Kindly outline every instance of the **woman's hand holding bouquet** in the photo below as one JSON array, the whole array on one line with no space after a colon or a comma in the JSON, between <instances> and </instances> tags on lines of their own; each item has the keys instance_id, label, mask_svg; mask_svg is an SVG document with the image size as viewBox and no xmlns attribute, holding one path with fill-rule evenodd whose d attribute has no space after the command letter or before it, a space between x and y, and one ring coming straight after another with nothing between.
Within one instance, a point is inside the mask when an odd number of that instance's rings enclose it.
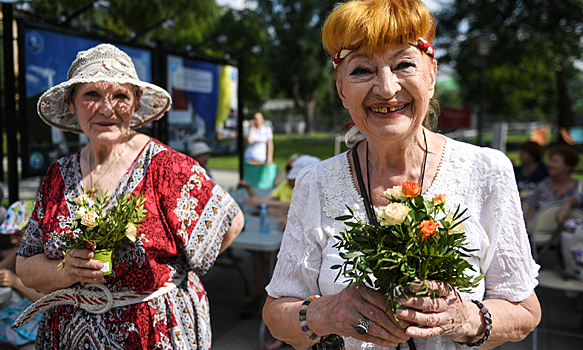
<instances>
[{"instance_id":1,"label":"woman's hand holding bouquet","mask_svg":"<svg viewBox=\"0 0 583 350\"><path fill-rule=\"evenodd\" d=\"M142 193L138 196L129 193L118 196L109 209L107 208L113 198L102 192L101 195L97 195L94 203L90 204L86 194L81 194L70 203L79 207L75 212L76 217L70 227L69 231L59 235L61 246L65 253L71 249L80 248L87 249L95 252L99 250L108 250L112 251L118 246L122 244L125 239L135 242L137 238L137 232L140 228L139 224L145 216L144 204L146 200ZM65 259L58 267L63 267Z\"/></svg>"},{"instance_id":2,"label":"woman's hand holding bouquet","mask_svg":"<svg viewBox=\"0 0 583 350\"><path fill-rule=\"evenodd\" d=\"M348 227L336 237L339 241L333 246L340 250L340 256L346 261L341 265L334 265L332 269L340 269L336 279L341 275L348 277L351 285L355 282L357 289L363 282L387 296L387 311L391 309L396 317L398 309L405 309L399 301L400 295L428 295L432 298L442 296L442 292L456 286L461 292L477 286L483 275L472 278L465 274L466 269L473 269L470 263L464 259L469 251L464 245L466 239L463 225L465 210L460 212L459 205L455 213L445 211L445 195L437 195L431 200L425 200L421 195L421 188L417 183L405 182L401 185L385 190L384 196L392 203L376 209L378 225L354 220L354 212L348 207L351 215L342 216L335 219L345 222Z\"/></svg>"}]
</instances>

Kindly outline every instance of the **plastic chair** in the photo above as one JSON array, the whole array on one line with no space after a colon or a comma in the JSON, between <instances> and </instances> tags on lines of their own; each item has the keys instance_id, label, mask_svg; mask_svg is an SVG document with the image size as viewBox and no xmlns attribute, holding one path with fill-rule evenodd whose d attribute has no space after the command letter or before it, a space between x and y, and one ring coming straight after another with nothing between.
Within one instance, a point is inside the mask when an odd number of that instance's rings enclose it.
<instances>
[{"instance_id":1,"label":"plastic chair","mask_svg":"<svg viewBox=\"0 0 583 350\"><path fill-rule=\"evenodd\" d=\"M563 229L563 225L559 225L555 220L556 214L563 204L562 202L554 202L546 205L538 209L535 213L531 221L531 229L530 236L533 255L537 262L551 248L559 246L560 240L560 234ZM553 268L540 268L538 279L539 284L538 287L560 290L567 292L583 293L583 281L568 277L563 273L561 265L562 259L559 257ZM538 332L577 337L582 337L580 333L575 333L542 328L538 326L533 332L532 350L538 350ZM577 208L573 208L570 213L570 218L574 218L583 219L583 211ZM539 254L538 247L542 247ZM580 326L583 327L583 319Z\"/></svg>"},{"instance_id":2,"label":"plastic chair","mask_svg":"<svg viewBox=\"0 0 583 350\"><path fill-rule=\"evenodd\" d=\"M550 249L557 245L560 238L560 233L562 225L558 224L555 219L557 213L564 203L561 202L555 202L546 205L538 209L533 216L530 225L530 233L529 231L533 255L536 261ZM583 219L583 210L576 208L572 208L569 218ZM538 247L542 247L540 254L538 251Z\"/></svg>"}]
</instances>

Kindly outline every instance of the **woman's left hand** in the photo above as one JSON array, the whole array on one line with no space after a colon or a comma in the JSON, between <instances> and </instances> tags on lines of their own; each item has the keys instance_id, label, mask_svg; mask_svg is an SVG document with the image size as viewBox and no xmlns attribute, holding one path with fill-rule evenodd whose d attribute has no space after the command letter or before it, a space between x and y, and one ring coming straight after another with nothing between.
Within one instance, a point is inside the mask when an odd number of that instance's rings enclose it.
<instances>
[{"instance_id":1,"label":"woman's left hand","mask_svg":"<svg viewBox=\"0 0 583 350\"><path fill-rule=\"evenodd\" d=\"M442 297L418 296L401 297L400 301L408 310L397 310L398 318L403 321L407 321L413 324L418 324L421 326L409 326L406 331L407 335L417 338L427 338L439 335L444 335L448 336L453 340L463 341L467 336L464 327L468 327L468 310L464 302L450 285L439 281L428 281L429 285L431 289L438 289ZM426 287L422 284L419 286L412 286L413 291L418 291Z\"/></svg>"}]
</instances>

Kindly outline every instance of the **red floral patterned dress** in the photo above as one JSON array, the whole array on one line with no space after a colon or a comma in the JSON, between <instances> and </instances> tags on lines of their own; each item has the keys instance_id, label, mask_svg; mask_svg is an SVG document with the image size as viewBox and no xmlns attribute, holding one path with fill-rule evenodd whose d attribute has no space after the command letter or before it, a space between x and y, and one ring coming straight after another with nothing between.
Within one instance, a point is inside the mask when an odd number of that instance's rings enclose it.
<instances>
[{"instance_id":1,"label":"red floral patterned dress","mask_svg":"<svg viewBox=\"0 0 583 350\"><path fill-rule=\"evenodd\" d=\"M217 256L224 234L229 228L233 219L240 209L232 198L209 178L203 168L194 160L152 139L138 156L118 186L116 194L143 191L146 198L145 208L147 213L135 242L127 241L114 252L114 273L105 277L104 285L112 292L155 290L176 274L183 273L188 275L179 285L168 293L145 302L111 309L104 314L93 314L71 305L56 306L44 314L37 334L36 349L211 349L211 335L209 307L206 291L198 278L209 271ZM75 215L76 206L69 202L82 192L79 152L61 158L50 167L43 181L36 206L18 254L26 258L43 252L51 259L63 259L63 254L53 233L67 231Z\"/></svg>"}]
</instances>

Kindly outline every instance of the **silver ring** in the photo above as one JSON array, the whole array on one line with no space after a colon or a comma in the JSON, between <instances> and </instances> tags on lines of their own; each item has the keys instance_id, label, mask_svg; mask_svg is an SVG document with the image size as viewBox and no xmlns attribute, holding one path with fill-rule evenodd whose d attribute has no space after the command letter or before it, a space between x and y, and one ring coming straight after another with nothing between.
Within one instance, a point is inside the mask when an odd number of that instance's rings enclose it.
<instances>
[{"instance_id":1,"label":"silver ring","mask_svg":"<svg viewBox=\"0 0 583 350\"><path fill-rule=\"evenodd\" d=\"M366 335L368 332L370 323L368 318L364 317L365 318L360 319L357 325L356 326L356 330L359 334L364 335Z\"/></svg>"}]
</instances>

